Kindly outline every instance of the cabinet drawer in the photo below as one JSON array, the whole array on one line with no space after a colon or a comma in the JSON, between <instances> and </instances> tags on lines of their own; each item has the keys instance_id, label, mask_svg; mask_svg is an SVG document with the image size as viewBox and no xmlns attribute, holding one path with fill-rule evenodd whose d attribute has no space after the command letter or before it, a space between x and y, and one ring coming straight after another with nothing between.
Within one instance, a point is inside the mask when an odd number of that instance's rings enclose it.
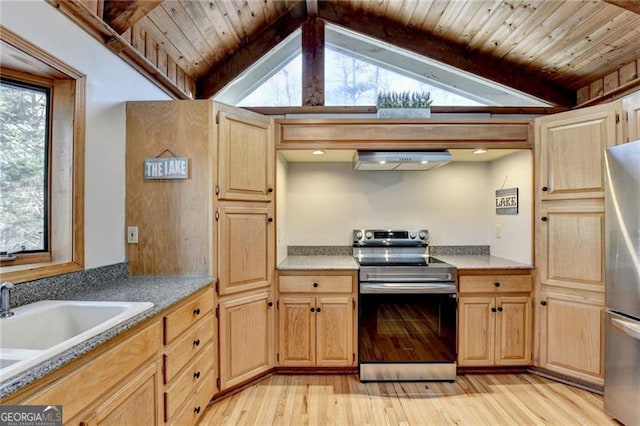
<instances>
[{"instance_id":1,"label":"cabinet drawer","mask_svg":"<svg viewBox=\"0 0 640 426\"><path fill-rule=\"evenodd\" d=\"M213 289L210 289L199 296L188 302L164 318L164 343L167 344L171 342L200 319L213 309Z\"/></svg>"},{"instance_id":2,"label":"cabinet drawer","mask_svg":"<svg viewBox=\"0 0 640 426\"><path fill-rule=\"evenodd\" d=\"M290 292L303 292L316 293L321 292L325 293L329 292L350 293L353 291L352 284L352 276L348 275L325 276L321 275L281 275L279 278L279 290L281 293Z\"/></svg>"},{"instance_id":3,"label":"cabinet drawer","mask_svg":"<svg viewBox=\"0 0 640 426\"><path fill-rule=\"evenodd\" d=\"M178 338L164 354L164 363L165 383L169 383L183 367L187 365L193 357L201 351L214 336L214 318L212 314L209 314L191 330L187 331L182 337Z\"/></svg>"},{"instance_id":4,"label":"cabinet drawer","mask_svg":"<svg viewBox=\"0 0 640 426\"><path fill-rule=\"evenodd\" d=\"M215 380L211 377L206 379L195 392L192 398L188 400L184 406L180 409L173 419L170 420L170 425L180 426L187 425L195 425L200 417L204 412L209 402L213 396L216 390L215 385Z\"/></svg>"},{"instance_id":5,"label":"cabinet drawer","mask_svg":"<svg viewBox=\"0 0 640 426\"><path fill-rule=\"evenodd\" d=\"M531 275L469 275L469 276L459 276L459 293L476 293L480 292L487 293L518 292L530 292L532 287L532 280Z\"/></svg>"},{"instance_id":6,"label":"cabinet drawer","mask_svg":"<svg viewBox=\"0 0 640 426\"><path fill-rule=\"evenodd\" d=\"M200 354L172 381L171 385L167 387L164 394L165 404L165 418L170 420L187 399L191 397L195 389L203 382L209 380L214 381L213 366L213 342L205 346Z\"/></svg>"}]
</instances>

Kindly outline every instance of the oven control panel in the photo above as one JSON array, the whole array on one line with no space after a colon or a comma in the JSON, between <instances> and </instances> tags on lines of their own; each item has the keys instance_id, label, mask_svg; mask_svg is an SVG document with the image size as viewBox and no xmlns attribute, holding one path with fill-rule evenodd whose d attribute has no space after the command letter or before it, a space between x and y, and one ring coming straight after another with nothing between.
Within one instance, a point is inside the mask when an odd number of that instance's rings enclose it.
<instances>
[{"instance_id":1,"label":"oven control panel","mask_svg":"<svg viewBox=\"0 0 640 426\"><path fill-rule=\"evenodd\" d=\"M374 244L387 245L405 245L410 244L421 245L428 244L429 240L429 234L428 230L424 229L396 230L366 229L355 229L353 232L353 241L354 245L370 245Z\"/></svg>"}]
</instances>

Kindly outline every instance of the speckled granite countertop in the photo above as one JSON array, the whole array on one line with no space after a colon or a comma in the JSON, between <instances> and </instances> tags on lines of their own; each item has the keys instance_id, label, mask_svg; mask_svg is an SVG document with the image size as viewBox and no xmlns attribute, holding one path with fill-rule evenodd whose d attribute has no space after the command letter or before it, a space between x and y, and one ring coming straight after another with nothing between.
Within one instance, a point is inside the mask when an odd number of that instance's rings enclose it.
<instances>
[{"instance_id":1,"label":"speckled granite countertop","mask_svg":"<svg viewBox=\"0 0 640 426\"><path fill-rule=\"evenodd\" d=\"M488 255L435 255L436 258L453 265L460 269L533 269L532 264L525 264L502 258Z\"/></svg>"},{"instance_id":2,"label":"speckled granite countertop","mask_svg":"<svg viewBox=\"0 0 640 426\"><path fill-rule=\"evenodd\" d=\"M126 278L118 279L105 283L98 288L92 288L70 295L65 295L64 300L128 301L133 302L151 302L155 305L150 309L93 337L22 373L0 383L0 399L4 398L74 360L125 331L132 328L199 290L212 282L211 277L203 276L131 276Z\"/></svg>"},{"instance_id":3,"label":"speckled granite countertop","mask_svg":"<svg viewBox=\"0 0 640 426\"><path fill-rule=\"evenodd\" d=\"M355 259L351 256L311 255L292 255L286 257L277 267L278 270L358 270L359 266Z\"/></svg>"}]
</instances>

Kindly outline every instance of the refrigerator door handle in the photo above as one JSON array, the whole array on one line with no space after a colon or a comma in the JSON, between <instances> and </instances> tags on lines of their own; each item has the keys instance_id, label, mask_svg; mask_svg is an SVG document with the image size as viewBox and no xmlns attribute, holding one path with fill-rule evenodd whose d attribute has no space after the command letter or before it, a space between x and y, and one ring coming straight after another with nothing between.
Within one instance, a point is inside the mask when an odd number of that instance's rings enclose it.
<instances>
[{"instance_id":1,"label":"refrigerator door handle","mask_svg":"<svg viewBox=\"0 0 640 426\"><path fill-rule=\"evenodd\" d=\"M624 333L637 340L640 340L640 326L633 323L633 322L616 318L611 318L612 324L617 328L624 332Z\"/></svg>"}]
</instances>

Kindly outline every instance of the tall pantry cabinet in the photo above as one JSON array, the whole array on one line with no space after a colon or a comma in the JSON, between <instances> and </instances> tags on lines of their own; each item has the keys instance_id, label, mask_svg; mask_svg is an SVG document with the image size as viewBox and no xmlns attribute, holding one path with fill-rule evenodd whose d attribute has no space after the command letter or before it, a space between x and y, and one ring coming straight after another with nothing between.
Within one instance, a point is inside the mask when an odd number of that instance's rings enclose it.
<instances>
[{"instance_id":1,"label":"tall pantry cabinet","mask_svg":"<svg viewBox=\"0 0 640 426\"><path fill-rule=\"evenodd\" d=\"M535 316L537 323L535 364L551 372L599 386L603 384L604 328L604 183L603 150L622 141L621 101L535 119L536 177L535 193L536 213L536 263L537 267Z\"/></svg>"},{"instance_id":2,"label":"tall pantry cabinet","mask_svg":"<svg viewBox=\"0 0 640 426\"><path fill-rule=\"evenodd\" d=\"M127 175L126 226L138 226L138 244L127 244L127 256L131 274L174 274L195 273L212 275L216 286L215 304L217 336L211 356L219 362L218 391L227 389L272 368L274 348L273 276L274 272L274 148L272 120L261 115L210 101L159 101L127 103L127 146L126 163ZM175 156L188 158L188 180L143 180L144 158Z\"/></svg>"}]
</instances>

